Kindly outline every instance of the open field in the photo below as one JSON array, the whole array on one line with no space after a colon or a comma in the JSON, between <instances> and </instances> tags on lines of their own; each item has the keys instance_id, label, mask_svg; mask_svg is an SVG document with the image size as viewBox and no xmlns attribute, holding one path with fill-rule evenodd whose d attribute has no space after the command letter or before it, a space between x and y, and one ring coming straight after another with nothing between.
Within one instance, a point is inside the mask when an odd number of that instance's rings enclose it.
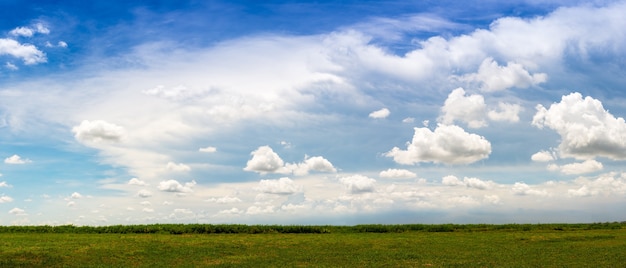
<instances>
[{"instance_id":1,"label":"open field","mask_svg":"<svg viewBox=\"0 0 626 268\"><path fill-rule=\"evenodd\" d=\"M568 225L562 224L538 225L386 225L334 226L254 226L232 225L155 225L88 227L60 226L0 227L0 267L194 267L210 266L233 267L464 267L623 267L626 262L626 225L617 223Z\"/></svg>"}]
</instances>

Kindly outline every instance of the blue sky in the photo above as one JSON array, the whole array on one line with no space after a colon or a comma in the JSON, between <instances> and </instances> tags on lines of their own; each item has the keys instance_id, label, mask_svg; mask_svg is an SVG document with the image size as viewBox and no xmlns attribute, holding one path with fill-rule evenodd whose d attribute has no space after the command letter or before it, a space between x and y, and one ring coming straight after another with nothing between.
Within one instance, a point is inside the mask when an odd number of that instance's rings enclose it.
<instances>
[{"instance_id":1,"label":"blue sky","mask_svg":"<svg viewBox=\"0 0 626 268\"><path fill-rule=\"evenodd\" d=\"M534 1L520 1L370 1L152 1L66 1L62 3L7 1L0 2L0 139L0 224L62 224L95 225L174 222L281 224L588 222L624 220L626 208L626 139L624 73L626 66L625 1Z\"/></svg>"}]
</instances>

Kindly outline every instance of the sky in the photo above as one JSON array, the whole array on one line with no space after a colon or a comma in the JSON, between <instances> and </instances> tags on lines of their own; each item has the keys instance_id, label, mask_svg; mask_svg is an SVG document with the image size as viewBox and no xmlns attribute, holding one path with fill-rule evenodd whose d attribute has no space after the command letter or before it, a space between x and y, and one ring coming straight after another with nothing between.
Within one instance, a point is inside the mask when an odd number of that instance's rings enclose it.
<instances>
[{"instance_id":1,"label":"sky","mask_svg":"<svg viewBox=\"0 0 626 268\"><path fill-rule=\"evenodd\" d=\"M0 225L91 225L179 223L303 224L506 223L606 222L626 220L626 75L626 1L486 0L454 1L63 1L8 1L0 2Z\"/></svg>"}]
</instances>

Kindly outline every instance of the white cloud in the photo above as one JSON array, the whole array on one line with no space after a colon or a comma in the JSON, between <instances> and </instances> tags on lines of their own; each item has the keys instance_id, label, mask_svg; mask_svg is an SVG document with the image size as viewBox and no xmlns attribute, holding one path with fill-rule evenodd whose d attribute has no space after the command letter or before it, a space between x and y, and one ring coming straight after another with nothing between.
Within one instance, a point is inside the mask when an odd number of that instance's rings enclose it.
<instances>
[{"instance_id":1,"label":"white cloud","mask_svg":"<svg viewBox=\"0 0 626 268\"><path fill-rule=\"evenodd\" d=\"M217 148L215 147L210 146L202 148L201 147L198 151L200 152L211 153L217 152Z\"/></svg>"},{"instance_id":2,"label":"white cloud","mask_svg":"<svg viewBox=\"0 0 626 268\"><path fill-rule=\"evenodd\" d=\"M313 157L307 157L304 162L296 164L286 164L285 169L291 172L295 175L300 176L307 175L310 171L325 172L335 172L337 171L330 161L320 156Z\"/></svg>"},{"instance_id":3,"label":"white cloud","mask_svg":"<svg viewBox=\"0 0 626 268\"><path fill-rule=\"evenodd\" d=\"M352 175L354 176L343 177L338 180L346 186L347 190L351 193L356 194L368 192L373 192L375 189L376 180L362 175Z\"/></svg>"},{"instance_id":4,"label":"white cloud","mask_svg":"<svg viewBox=\"0 0 626 268\"><path fill-rule=\"evenodd\" d=\"M414 178L418 176L415 173L405 169L388 169L380 172L379 175L382 178Z\"/></svg>"},{"instance_id":5,"label":"white cloud","mask_svg":"<svg viewBox=\"0 0 626 268\"><path fill-rule=\"evenodd\" d=\"M581 174L594 172L599 171L603 169L603 167L602 163L592 159L588 159L581 163L576 163L566 164L559 167L558 168L562 173L567 174Z\"/></svg>"},{"instance_id":6,"label":"white cloud","mask_svg":"<svg viewBox=\"0 0 626 268\"><path fill-rule=\"evenodd\" d=\"M296 193L302 191L302 187L297 185L290 178L285 177L275 180L261 180L258 185L255 189L264 193L272 194L287 195Z\"/></svg>"},{"instance_id":7,"label":"white cloud","mask_svg":"<svg viewBox=\"0 0 626 268\"><path fill-rule=\"evenodd\" d=\"M82 142L117 142L121 141L125 134L124 128L101 120L97 120L93 121L83 120L81 124L72 128L72 131L75 135L76 139Z\"/></svg>"},{"instance_id":8,"label":"white cloud","mask_svg":"<svg viewBox=\"0 0 626 268\"><path fill-rule=\"evenodd\" d=\"M68 46L68 44L67 43L63 41L59 41L57 44L58 47L67 48Z\"/></svg>"},{"instance_id":9,"label":"white cloud","mask_svg":"<svg viewBox=\"0 0 626 268\"><path fill-rule=\"evenodd\" d=\"M274 206L266 206L265 208L257 206L251 206L246 210L246 214L252 215L265 214L269 214L274 213L275 209Z\"/></svg>"},{"instance_id":10,"label":"white cloud","mask_svg":"<svg viewBox=\"0 0 626 268\"><path fill-rule=\"evenodd\" d=\"M25 210L18 208L14 208L8 211L9 214L15 214L13 215L24 216L28 214L25 211Z\"/></svg>"},{"instance_id":11,"label":"white cloud","mask_svg":"<svg viewBox=\"0 0 626 268\"><path fill-rule=\"evenodd\" d=\"M494 121L498 121L519 122L519 113L524 109L520 105L500 102L498 105L499 110L490 110L487 115L489 119Z\"/></svg>"},{"instance_id":12,"label":"white cloud","mask_svg":"<svg viewBox=\"0 0 626 268\"><path fill-rule=\"evenodd\" d=\"M9 197L10 196L6 196L2 195L4 196L0 196L0 204L4 203L8 203L13 201L13 198Z\"/></svg>"},{"instance_id":13,"label":"white cloud","mask_svg":"<svg viewBox=\"0 0 626 268\"><path fill-rule=\"evenodd\" d=\"M532 188L528 185L522 182L517 182L513 185L512 189L513 193L517 195L527 195L542 196L546 196L549 194L544 190L537 190Z\"/></svg>"},{"instance_id":14,"label":"white cloud","mask_svg":"<svg viewBox=\"0 0 626 268\"><path fill-rule=\"evenodd\" d=\"M409 117L405 118L401 121L404 123L413 123L415 120L416 119L412 117Z\"/></svg>"},{"instance_id":15,"label":"white cloud","mask_svg":"<svg viewBox=\"0 0 626 268\"><path fill-rule=\"evenodd\" d=\"M260 146L257 150L251 152L252 158L248 161L244 170L257 172L263 174L276 172L279 173L284 173L284 163L282 159L268 146Z\"/></svg>"},{"instance_id":16,"label":"white cloud","mask_svg":"<svg viewBox=\"0 0 626 268\"><path fill-rule=\"evenodd\" d=\"M237 197L225 196L224 197L214 198L210 198L205 201L208 202L220 204L239 203L243 201Z\"/></svg>"},{"instance_id":17,"label":"white cloud","mask_svg":"<svg viewBox=\"0 0 626 268\"><path fill-rule=\"evenodd\" d=\"M4 163L9 164L22 164L31 163L32 161L28 159L24 159L22 158L18 155L11 155L13 156L4 159Z\"/></svg>"},{"instance_id":18,"label":"white cloud","mask_svg":"<svg viewBox=\"0 0 626 268\"><path fill-rule=\"evenodd\" d=\"M12 63L8 62L6 62L5 67L10 70L14 71L20 69L17 66Z\"/></svg>"},{"instance_id":19,"label":"white cloud","mask_svg":"<svg viewBox=\"0 0 626 268\"><path fill-rule=\"evenodd\" d=\"M609 196L614 194L619 196L623 196L626 192L626 173L607 173L599 176L595 179L590 179L582 177L575 180L575 184L580 186L579 188L573 189L568 189L568 195L575 197L582 197L589 196L604 195Z\"/></svg>"},{"instance_id":20,"label":"white cloud","mask_svg":"<svg viewBox=\"0 0 626 268\"><path fill-rule=\"evenodd\" d=\"M180 172L184 172L189 171L192 169L188 165L181 163L168 162L166 166L166 169L171 171Z\"/></svg>"},{"instance_id":21,"label":"white cloud","mask_svg":"<svg viewBox=\"0 0 626 268\"><path fill-rule=\"evenodd\" d=\"M465 185L464 183L455 176L451 175L450 175L442 178L442 183L443 185L452 186L456 186Z\"/></svg>"},{"instance_id":22,"label":"white cloud","mask_svg":"<svg viewBox=\"0 0 626 268\"><path fill-rule=\"evenodd\" d=\"M31 28L27 27L17 27L8 33L14 36L32 37L34 33L34 32Z\"/></svg>"},{"instance_id":23,"label":"white cloud","mask_svg":"<svg viewBox=\"0 0 626 268\"><path fill-rule=\"evenodd\" d=\"M597 157L606 157L615 160L622 160L626 159L626 124L623 118L616 118L603 108L602 104L599 100L588 97L582 98L581 93L572 93L562 97L561 102L552 104L548 110L542 105L537 105L537 112L533 118L532 124L540 128L547 127L556 131L561 137L561 142L558 148L561 157L573 157L577 159L591 159Z\"/></svg>"},{"instance_id":24,"label":"white cloud","mask_svg":"<svg viewBox=\"0 0 626 268\"><path fill-rule=\"evenodd\" d=\"M70 197L73 199L79 199L83 197L80 193L76 192L72 193Z\"/></svg>"},{"instance_id":25,"label":"white cloud","mask_svg":"<svg viewBox=\"0 0 626 268\"><path fill-rule=\"evenodd\" d=\"M35 29L37 33L48 34L50 33L50 31L46 26L41 23L37 23L36 25L35 23Z\"/></svg>"},{"instance_id":26,"label":"white cloud","mask_svg":"<svg viewBox=\"0 0 626 268\"><path fill-rule=\"evenodd\" d=\"M482 190L489 189L494 183L491 181L484 181L477 178L471 177L464 177L463 181L462 181L455 176L451 175L442 178L442 183L443 185L452 186L465 186L469 188L474 188Z\"/></svg>"},{"instance_id":27,"label":"white cloud","mask_svg":"<svg viewBox=\"0 0 626 268\"><path fill-rule=\"evenodd\" d=\"M251 153L252 157L248 162L244 170L257 172L262 174L271 173L289 174L291 173L297 176L307 175L310 171L325 172L336 172L336 170L330 161L320 156L309 157L305 157L304 162L298 163L291 163L285 164L278 154L273 151L269 146L262 146Z\"/></svg>"},{"instance_id":28,"label":"white cloud","mask_svg":"<svg viewBox=\"0 0 626 268\"><path fill-rule=\"evenodd\" d=\"M152 196L152 193L148 190L142 189L137 192L137 196L138 196L142 198L147 198Z\"/></svg>"},{"instance_id":29,"label":"white cloud","mask_svg":"<svg viewBox=\"0 0 626 268\"><path fill-rule=\"evenodd\" d=\"M21 59L22 59L25 64L30 65L46 62L47 60L46 55L35 46L30 44L22 44L12 39L0 38L0 55L7 55Z\"/></svg>"},{"instance_id":30,"label":"white cloud","mask_svg":"<svg viewBox=\"0 0 626 268\"><path fill-rule=\"evenodd\" d=\"M137 178L131 178L128 182L129 185L131 185L144 186L148 184L146 182L141 180Z\"/></svg>"},{"instance_id":31,"label":"white cloud","mask_svg":"<svg viewBox=\"0 0 626 268\"><path fill-rule=\"evenodd\" d=\"M531 160L537 162L549 162L555 160L556 158L553 154L547 151L541 151L536 153L531 156Z\"/></svg>"},{"instance_id":32,"label":"white cloud","mask_svg":"<svg viewBox=\"0 0 626 268\"><path fill-rule=\"evenodd\" d=\"M0 183L0 188L6 187L7 188L13 187L7 183L5 182L7 181L3 181L1 182Z\"/></svg>"},{"instance_id":33,"label":"white cloud","mask_svg":"<svg viewBox=\"0 0 626 268\"><path fill-rule=\"evenodd\" d=\"M195 181L189 182L184 185L175 180L166 180L168 181L164 181L160 182L157 188L162 191L168 192L172 192L185 193L193 192L192 188L196 185Z\"/></svg>"},{"instance_id":34,"label":"white cloud","mask_svg":"<svg viewBox=\"0 0 626 268\"><path fill-rule=\"evenodd\" d=\"M524 67L523 65L513 62L508 62L506 66L501 66L492 58L486 58L481 64L477 73L466 75L461 80L479 82L481 85L480 89L485 92L500 91L513 87L524 88L542 83L547 81L547 75L543 73L530 74Z\"/></svg>"},{"instance_id":35,"label":"white cloud","mask_svg":"<svg viewBox=\"0 0 626 268\"><path fill-rule=\"evenodd\" d=\"M483 96L477 94L466 96L466 91L462 88L457 88L450 93L443 106L441 109L442 114L439 118L439 122L447 125L452 124L456 121L461 121L467 123L468 127L473 128L478 128L486 126L487 124L485 120L486 114L486 107Z\"/></svg>"},{"instance_id":36,"label":"white cloud","mask_svg":"<svg viewBox=\"0 0 626 268\"><path fill-rule=\"evenodd\" d=\"M397 147L386 153L385 156L394 158L397 163L410 165L421 162L429 162L451 164L467 164L475 162L488 157L491 152L491 144L484 137L474 134L467 133L460 127L453 125L440 125L433 131L427 128L415 128L415 133L411 143L408 143L407 150L402 150Z\"/></svg>"},{"instance_id":37,"label":"white cloud","mask_svg":"<svg viewBox=\"0 0 626 268\"><path fill-rule=\"evenodd\" d=\"M390 111L386 108L382 108L382 109L372 112L369 115L370 118L380 119L388 117L390 115Z\"/></svg>"},{"instance_id":38,"label":"white cloud","mask_svg":"<svg viewBox=\"0 0 626 268\"><path fill-rule=\"evenodd\" d=\"M232 208L228 210L222 210L218 212L218 214L222 214L233 215L241 214L244 212L236 208Z\"/></svg>"}]
</instances>

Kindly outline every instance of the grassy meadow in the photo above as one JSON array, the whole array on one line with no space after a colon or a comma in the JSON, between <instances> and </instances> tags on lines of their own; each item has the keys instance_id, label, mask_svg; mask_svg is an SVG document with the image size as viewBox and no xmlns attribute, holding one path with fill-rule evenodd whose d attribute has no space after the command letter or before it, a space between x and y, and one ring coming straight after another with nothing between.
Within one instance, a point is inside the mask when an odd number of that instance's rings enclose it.
<instances>
[{"instance_id":1,"label":"grassy meadow","mask_svg":"<svg viewBox=\"0 0 626 268\"><path fill-rule=\"evenodd\" d=\"M144 225L89 227L65 226L0 226L0 267L204 267L208 266L227 267L623 267L626 263L626 223L599 223L592 224L498 225L369 225L345 226L258 226L236 225Z\"/></svg>"}]
</instances>

